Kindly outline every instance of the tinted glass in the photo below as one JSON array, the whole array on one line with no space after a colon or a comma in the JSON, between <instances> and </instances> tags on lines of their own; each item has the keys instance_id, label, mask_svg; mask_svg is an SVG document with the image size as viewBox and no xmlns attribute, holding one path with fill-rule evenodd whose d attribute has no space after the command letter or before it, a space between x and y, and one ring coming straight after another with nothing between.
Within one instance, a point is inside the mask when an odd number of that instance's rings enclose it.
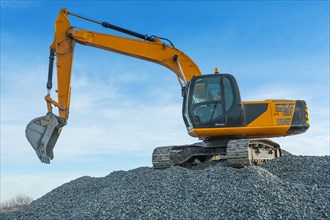
<instances>
[{"instance_id":1,"label":"tinted glass","mask_svg":"<svg viewBox=\"0 0 330 220\"><path fill-rule=\"evenodd\" d=\"M224 89L224 93L225 107L226 105L225 110L228 111L232 106L234 101L234 97L232 85L230 80L226 77L223 78Z\"/></svg>"},{"instance_id":2,"label":"tinted glass","mask_svg":"<svg viewBox=\"0 0 330 220\"><path fill-rule=\"evenodd\" d=\"M223 113L223 105L221 95L221 90L220 77L209 77L207 78L203 78L196 80L194 85L193 92L192 101L193 107L193 111L195 122L200 123L210 122L224 114Z\"/></svg>"},{"instance_id":3,"label":"tinted glass","mask_svg":"<svg viewBox=\"0 0 330 220\"><path fill-rule=\"evenodd\" d=\"M221 101L221 97L220 78L216 77L216 78L209 77L211 78L203 78L196 80L193 91L193 98L192 102L193 104L206 102L213 101Z\"/></svg>"}]
</instances>

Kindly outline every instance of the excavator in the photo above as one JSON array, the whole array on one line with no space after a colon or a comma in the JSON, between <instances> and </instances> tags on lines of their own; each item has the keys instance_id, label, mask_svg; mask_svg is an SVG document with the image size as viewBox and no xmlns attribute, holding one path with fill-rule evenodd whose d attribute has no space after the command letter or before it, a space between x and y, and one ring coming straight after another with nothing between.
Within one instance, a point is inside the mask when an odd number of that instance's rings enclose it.
<instances>
[{"instance_id":1,"label":"excavator","mask_svg":"<svg viewBox=\"0 0 330 220\"><path fill-rule=\"evenodd\" d=\"M70 107L71 83L74 49L76 43L102 49L162 65L176 74L181 88L181 93L183 98L182 113L184 123L190 136L199 138L199 142L193 144L168 146L155 148L152 154L152 164L155 169L167 168L174 166L191 166L212 161L225 160L230 167L242 167L252 165L261 165L267 161L281 156L280 145L267 138L280 137L299 134L306 131L310 127L306 102L302 100L270 99L262 101L242 101L240 95L239 88L235 78L231 74L221 73L217 67L214 73L202 75L200 69L190 57L175 47L171 40L153 35L149 36L132 31L106 22L102 22L70 12L65 8L59 11L55 24L55 31L54 40L50 47L46 102L48 111L46 115L34 119L27 125L25 133L27 138L41 162L48 163L54 158L53 150L62 129L67 124ZM70 15L122 33L121 36L96 32L72 26L69 20ZM56 57L57 79L57 101L51 98L53 71L55 55ZM53 107L58 108L58 115L53 113ZM123 37L127 35L131 37Z\"/></svg>"}]
</instances>

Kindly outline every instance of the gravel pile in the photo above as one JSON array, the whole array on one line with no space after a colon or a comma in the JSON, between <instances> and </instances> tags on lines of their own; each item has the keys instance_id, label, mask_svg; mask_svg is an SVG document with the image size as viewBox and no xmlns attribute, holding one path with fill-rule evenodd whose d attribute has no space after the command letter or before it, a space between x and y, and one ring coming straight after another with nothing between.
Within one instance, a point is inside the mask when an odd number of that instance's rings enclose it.
<instances>
[{"instance_id":1,"label":"gravel pile","mask_svg":"<svg viewBox=\"0 0 330 220\"><path fill-rule=\"evenodd\" d=\"M96 178L85 176L67 183L55 189L32 203L22 211L9 213L0 213L0 219L151 219L330 219L330 156L319 157L313 156L295 156L287 153L282 157L271 161L260 167L248 167L237 169L226 167L226 162L214 163L195 167L191 169L176 167L164 170L154 170L149 167L143 167L128 171L117 171L101 178Z\"/></svg>"}]
</instances>

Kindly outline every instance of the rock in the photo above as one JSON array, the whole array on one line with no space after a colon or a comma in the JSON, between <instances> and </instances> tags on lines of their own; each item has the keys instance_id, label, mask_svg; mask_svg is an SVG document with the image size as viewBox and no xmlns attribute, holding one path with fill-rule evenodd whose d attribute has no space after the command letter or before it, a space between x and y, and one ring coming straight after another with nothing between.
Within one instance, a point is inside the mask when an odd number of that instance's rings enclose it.
<instances>
[{"instance_id":1,"label":"rock","mask_svg":"<svg viewBox=\"0 0 330 220\"><path fill-rule=\"evenodd\" d=\"M143 167L128 171L120 171L112 172L108 176L97 178L85 176L64 184L33 202L23 210L15 212L0 214L0 219L153 219L328 219L330 215L329 209L330 205L330 156L296 156L286 152L281 158L274 159L259 167L254 166L238 169L227 167L226 162L202 164L192 168L174 167L163 170L155 170L149 167Z\"/></svg>"}]
</instances>

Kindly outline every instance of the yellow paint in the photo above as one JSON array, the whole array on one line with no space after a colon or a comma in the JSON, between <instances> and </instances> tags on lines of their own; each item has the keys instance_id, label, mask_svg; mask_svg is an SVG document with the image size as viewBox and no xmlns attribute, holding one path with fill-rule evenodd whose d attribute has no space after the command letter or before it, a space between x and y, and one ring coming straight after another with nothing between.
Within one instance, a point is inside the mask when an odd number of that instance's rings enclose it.
<instances>
[{"instance_id":1,"label":"yellow paint","mask_svg":"<svg viewBox=\"0 0 330 220\"><path fill-rule=\"evenodd\" d=\"M246 101L242 103L247 104L267 104L268 106L267 110L248 125L240 127L228 127L206 128L197 128L193 129L188 132L191 136L200 138L217 137L248 138L266 138L284 136L290 135L288 132L291 126L294 110L289 117L284 115L283 111L276 111L276 104L281 105L293 105L295 108L295 101L287 100L267 100L263 101ZM288 119L288 124L278 124L278 119Z\"/></svg>"},{"instance_id":2,"label":"yellow paint","mask_svg":"<svg viewBox=\"0 0 330 220\"><path fill-rule=\"evenodd\" d=\"M199 68L192 59L181 51L166 44L156 37L154 42L123 37L83 30L73 30L68 17L68 9L62 9L56 19L54 40L50 47L56 54L56 59L58 86L58 101L53 100L50 96L46 96L47 107L49 112L53 105L59 108L59 116L66 122L69 113L71 90L71 81L74 49L75 43L77 43L110 51L156 63L166 67L175 73L180 80L188 82L195 76L201 75ZM284 113L276 110L276 105L284 105L295 104L295 101L283 100L264 100L266 101L244 102L244 104L267 104L268 107L266 111L249 124L244 127L208 128L200 128L192 129L189 133L191 136L203 138L212 137L239 137L243 138L256 137L269 137L286 136L292 120L293 115L284 115ZM309 125L307 106L305 110L307 122ZM173 58L177 56L179 63ZM221 72L216 67L215 72ZM286 123L288 124L282 125L278 123Z\"/></svg>"},{"instance_id":3,"label":"yellow paint","mask_svg":"<svg viewBox=\"0 0 330 220\"><path fill-rule=\"evenodd\" d=\"M181 80L189 82L193 76L201 75L199 68L192 59L181 51L169 45L165 45L161 40L156 38L154 42L129 38L94 32L86 30L73 30L68 17L68 9L62 9L57 18L55 24L55 33L54 40L50 48L56 51L57 76L58 80L58 106L62 106L59 110L59 116L65 120L67 120L69 112L71 91L71 84L72 68L75 43L78 43L118 53L156 63L164 66L174 72ZM48 110L51 109L50 105L57 102L48 97L46 98ZM177 54L180 67L178 64L173 58Z\"/></svg>"},{"instance_id":4,"label":"yellow paint","mask_svg":"<svg viewBox=\"0 0 330 220\"><path fill-rule=\"evenodd\" d=\"M290 125L284 125L280 126L258 126L250 127L252 126L244 127L230 127L208 128L195 128L188 132L190 136L203 138L212 137L220 137L253 138L272 137L285 136L287 132L290 127Z\"/></svg>"}]
</instances>

